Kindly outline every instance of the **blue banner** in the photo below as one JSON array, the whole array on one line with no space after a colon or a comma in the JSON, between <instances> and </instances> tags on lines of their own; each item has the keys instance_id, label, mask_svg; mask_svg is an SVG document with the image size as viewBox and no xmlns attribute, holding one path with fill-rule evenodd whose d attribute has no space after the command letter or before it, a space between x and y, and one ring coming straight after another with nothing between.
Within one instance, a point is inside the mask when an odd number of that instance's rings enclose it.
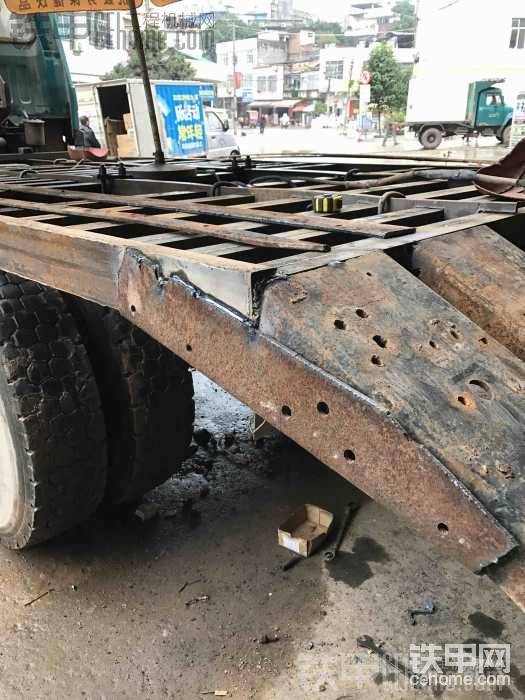
<instances>
[{"instance_id":1,"label":"blue banner","mask_svg":"<svg viewBox=\"0 0 525 700\"><path fill-rule=\"evenodd\" d=\"M215 86L212 84L201 84L199 87L200 95L203 100L210 101L215 99Z\"/></svg>"},{"instance_id":2,"label":"blue banner","mask_svg":"<svg viewBox=\"0 0 525 700\"><path fill-rule=\"evenodd\" d=\"M199 85L183 85L155 84L156 94L160 112L163 117L167 156L187 156L204 154L207 150L207 144L205 126L205 118Z\"/></svg>"}]
</instances>

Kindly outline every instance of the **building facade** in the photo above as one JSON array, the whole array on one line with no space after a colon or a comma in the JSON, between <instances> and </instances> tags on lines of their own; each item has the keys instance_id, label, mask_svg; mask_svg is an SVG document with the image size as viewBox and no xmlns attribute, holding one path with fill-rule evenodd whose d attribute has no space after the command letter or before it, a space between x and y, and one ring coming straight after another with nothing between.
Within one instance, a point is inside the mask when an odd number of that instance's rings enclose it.
<instances>
[{"instance_id":1,"label":"building facade","mask_svg":"<svg viewBox=\"0 0 525 700\"><path fill-rule=\"evenodd\" d=\"M501 78L506 81L502 86L507 102L513 104L519 91L525 87L525 6L523 0L506 0L498 5L497 12L480 11L479 0L457 0L453 2L441 0L421 0L418 7L418 24L416 36L416 61L410 86L407 114L408 121L429 120L464 120L465 114L468 84L473 81L485 79Z\"/></svg>"}]
</instances>

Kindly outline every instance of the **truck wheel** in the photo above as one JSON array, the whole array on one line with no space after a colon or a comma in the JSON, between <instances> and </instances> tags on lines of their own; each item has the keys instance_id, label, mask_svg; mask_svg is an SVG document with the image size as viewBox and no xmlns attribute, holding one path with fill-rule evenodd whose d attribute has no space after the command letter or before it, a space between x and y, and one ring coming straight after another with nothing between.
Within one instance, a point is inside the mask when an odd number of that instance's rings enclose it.
<instances>
[{"instance_id":1,"label":"truck wheel","mask_svg":"<svg viewBox=\"0 0 525 700\"><path fill-rule=\"evenodd\" d=\"M432 150L436 148L441 144L443 135L441 130L436 127L431 127L422 131L419 136L419 140L421 144L424 148L428 150Z\"/></svg>"},{"instance_id":2,"label":"truck wheel","mask_svg":"<svg viewBox=\"0 0 525 700\"><path fill-rule=\"evenodd\" d=\"M98 391L89 360L72 316L68 311L63 296L56 291L0 271L0 542L10 549L21 549L45 541L81 522L93 513L103 498L106 475L106 451L104 422Z\"/></svg>"},{"instance_id":3,"label":"truck wheel","mask_svg":"<svg viewBox=\"0 0 525 700\"><path fill-rule=\"evenodd\" d=\"M186 455L192 438L194 414L193 383L188 365L114 311L86 301L74 299L73 308L92 363L102 399L109 441L109 460L106 502L111 505L118 505L138 499L176 473Z\"/></svg>"},{"instance_id":4,"label":"truck wheel","mask_svg":"<svg viewBox=\"0 0 525 700\"><path fill-rule=\"evenodd\" d=\"M511 132L512 128L511 125L507 125L502 131L500 140L503 146L508 147L510 146Z\"/></svg>"}]
</instances>

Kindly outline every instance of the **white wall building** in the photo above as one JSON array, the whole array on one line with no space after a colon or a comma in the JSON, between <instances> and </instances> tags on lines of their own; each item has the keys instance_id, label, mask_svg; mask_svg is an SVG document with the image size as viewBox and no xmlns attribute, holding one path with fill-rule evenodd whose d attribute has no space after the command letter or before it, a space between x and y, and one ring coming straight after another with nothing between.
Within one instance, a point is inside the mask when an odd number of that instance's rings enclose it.
<instances>
[{"instance_id":1,"label":"white wall building","mask_svg":"<svg viewBox=\"0 0 525 700\"><path fill-rule=\"evenodd\" d=\"M493 11L478 0L420 0L418 10L418 25L416 37L416 63L410 86L406 121L453 120L462 121L465 117L468 83L477 80L495 78L504 78L503 90L508 103L513 104L519 90L525 88L525 0L505 0L497 5Z\"/></svg>"},{"instance_id":2,"label":"white wall building","mask_svg":"<svg viewBox=\"0 0 525 700\"><path fill-rule=\"evenodd\" d=\"M250 102L253 98L253 70L258 62L258 42L257 37L237 41L235 45L235 55L236 59L235 72L240 74L240 83L237 91L238 97L244 102ZM234 71L233 62L233 42L221 42L216 45L217 60L217 64L226 74L226 81L219 86L217 94L219 98L233 98L233 75Z\"/></svg>"},{"instance_id":3,"label":"white wall building","mask_svg":"<svg viewBox=\"0 0 525 700\"><path fill-rule=\"evenodd\" d=\"M64 50L73 81L77 83L90 83L98 81L118 63L127 61L128 55L128 48L132 39L132 31L130 18L128 12L92 12L63 14L56 15ZM174 23L173 18L179 18L182 14L171 5L159 7L145 5L138 9L139 21L142 29L147 24L166 32L167 46L178 48L190 62L195 71L194 79L219 83L226 80L227 72L212 62L202 60L203 53L208 48L207 41L211 40L208 25L202 24L202 30L181 28Z\"/></svg>"},{"instance_id":4,"label":"white wall building","mask_svg":"<svg viewBox=\"0 0 525 700\"><path fill-rule=\"evenodd\" d=\"M331 92L335 93L348 92L349 82L359 81L363 70L371 52L377 44L373 43L369 46L360 45L355 47L328 47L320 50L319 88L321 93ZM415 50L393 47L395 60L402 65L411 66L414 62Z\"/></svg>"},{"instance_id":5,"label":"white wall building","mask_svg":"<svg viewBox=\"0 0 525 700\"><path fill-rule=\"evenodd\" d=\"M287 58L287 46L285 37L279 32L269 31L260 33L257 37L235 41L235 72L237 76L237 96L240 101L247 104L257 97L255 68L263 66L283 66ZM221 42L216 45L218 67L227 72L227 79L225 83L219 86L217 94L219 98L233 99L233 77L234 73L233 60L233 42ZM268 83L273 75L267 71ZM261 73L258 77L264 77Z\"/></svg>"},{"instance_id":6,"label":"white wall building","mask_svg":"<svg viewBox=\"0 0 525 700\"><path fill-rule=\"evenodd\" d=\"M257 68L253 69L254 85L254 91L253 96L255 101L278 101L283 99L284 95L284 66L274 65Z\"/></svg>"},{"instance_id":7,"label":"white wall building","mask_svg":"<svg viewBox=\"0 0 525 700\"><path fill-rule=\"evenodd\" d=\"M349 36L359 39L369 36L375 36L388 30L395 16L392 8L396 0L364 0L361 2L353 2L350 7L344 21L345 33Z\"/></svg>"},{"instance_id":8,"label":"white wall building","mask_svg":"<svg viewBox=\"0 0 525 700\"><path fill-rule=\"evenodd\" d=\"M82 13L60 14L56 15L60 34L65 54L73 82L78 83L85 83L96 82L116 64L125 60L127 56L127 50L131 29L129 14L122 12L109 12L107 13Z\"/></svg>"}]
</instances>

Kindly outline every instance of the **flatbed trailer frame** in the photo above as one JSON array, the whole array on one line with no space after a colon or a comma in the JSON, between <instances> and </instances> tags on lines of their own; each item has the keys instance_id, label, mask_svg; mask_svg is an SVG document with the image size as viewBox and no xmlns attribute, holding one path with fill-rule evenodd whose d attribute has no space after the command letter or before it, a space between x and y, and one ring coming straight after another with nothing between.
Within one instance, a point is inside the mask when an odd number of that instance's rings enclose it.
<instances>
[{"instance_id":1,"label":"flatbed trailer frame","mask_svg":"<svg viewBox=\"0 0 525 700\"><path fill-rule=\"evenodd\" d=\"M322 156L298 159L277 158L171 164L162 172L142 164L105 168L32 165L28 179L20 179L20 164L0 167L0 266L3 270L113 309L249 406L254 412L376 500L397 513L432 544L476 573L489 573L525 611L525 439L522 431L525 408L522 338L525 333L523 231L525 208L481 196L471 183L416 178L420 161ZM342 196L343 210L327 217L312 213L312 196ZM383 184L394 174L400 175L395 185Z\"/></svg>"}]
</instances>

